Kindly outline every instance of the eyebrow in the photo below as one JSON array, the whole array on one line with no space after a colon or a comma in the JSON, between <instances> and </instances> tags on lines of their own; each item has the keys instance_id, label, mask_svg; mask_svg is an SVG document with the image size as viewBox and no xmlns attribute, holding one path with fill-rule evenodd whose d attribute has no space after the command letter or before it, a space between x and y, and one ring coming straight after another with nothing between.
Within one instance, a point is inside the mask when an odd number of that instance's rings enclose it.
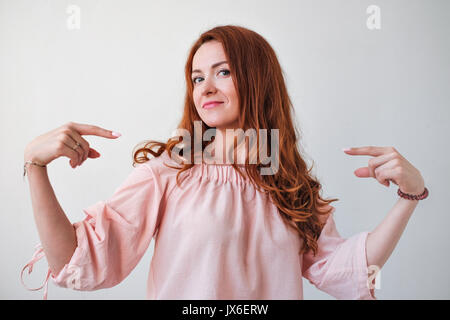
<instances>
[{"instance_id":1,"label":"eyebrow","mask_svg":"<svg viewBox=\"0 0 450 320\"><path fill-rule=\"evenodd\" d=\"M211 68L213 69L222 64L227 63L229 62L225 61L220 61L222 62L218 62L212 65ZM194 73L201 73L201 70L197 69L196 69L192 71L192 75Z\"/></svg>"}]
</instances>

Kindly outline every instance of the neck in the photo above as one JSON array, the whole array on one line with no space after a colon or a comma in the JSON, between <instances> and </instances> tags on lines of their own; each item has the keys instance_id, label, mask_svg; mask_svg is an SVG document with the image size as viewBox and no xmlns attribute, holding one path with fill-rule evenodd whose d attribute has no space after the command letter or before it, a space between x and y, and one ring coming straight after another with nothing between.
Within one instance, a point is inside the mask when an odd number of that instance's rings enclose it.
<instances>
[{"instance_id":1,"label":"neck","mask_svg":"<svg viewBox=\"0 0 450 320\"><path fill-rule=\"evenodd\" d=\"M217 128L215 138L212 144L212 157L213 161L217 164L230 164L234 163L241 164L245 164L245 160L247 151L247 147L244 141L236 148L234 145L234 139L235 139L233 134L226 135L226 129L221 129Z\"/></svg>"}]
</instances>

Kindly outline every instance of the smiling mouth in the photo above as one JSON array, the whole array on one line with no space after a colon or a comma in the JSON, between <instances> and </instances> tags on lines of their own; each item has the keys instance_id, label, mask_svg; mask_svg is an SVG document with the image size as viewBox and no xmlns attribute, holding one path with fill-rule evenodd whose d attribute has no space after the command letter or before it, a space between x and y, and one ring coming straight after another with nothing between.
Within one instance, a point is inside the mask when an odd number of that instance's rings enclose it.
<instances>
[{"instance_id":1,"label":"smiling mouth","mask_svg":"<svg viewBox=\"0 0 450 320\"><path fill-rule=\"evenodd\" d=\"M213 103L210 103L203 106L204 109L210 109L220 105L224 103L222 102L217 102Z\"/></svg>"}]
</instances>

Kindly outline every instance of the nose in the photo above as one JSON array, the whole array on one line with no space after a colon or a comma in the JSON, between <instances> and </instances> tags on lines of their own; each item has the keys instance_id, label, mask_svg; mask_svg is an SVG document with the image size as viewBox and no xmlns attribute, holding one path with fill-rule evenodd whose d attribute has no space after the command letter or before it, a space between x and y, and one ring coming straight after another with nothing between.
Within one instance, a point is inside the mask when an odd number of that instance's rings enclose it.
<instances>
[{"instance_id":1,"label":"nose","mask_svg":"<svg viewBox=\"0 0 450 320\"><path fill-rule=\"evenodd\" d=\"M217 91L217 89L215 85L214 79L212 79L212 77L208 76L203 82L203 89L202 91L203 95L208 95Z\"/></svg>"}]
</instances>

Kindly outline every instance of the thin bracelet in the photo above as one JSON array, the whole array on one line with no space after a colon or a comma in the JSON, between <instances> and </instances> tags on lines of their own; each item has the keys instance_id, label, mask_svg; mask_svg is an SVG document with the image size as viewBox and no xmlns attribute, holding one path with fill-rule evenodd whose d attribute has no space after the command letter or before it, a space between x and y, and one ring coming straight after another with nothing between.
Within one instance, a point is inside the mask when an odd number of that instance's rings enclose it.
<instances>
[{"instance_id":1,"label":"thin bracelet","mask_svg":"<svg viewBox=\"0 0 450 320\"><path fill-rule=\"evenodd\" d=\"M42 167L46 167L46 165L44 165L37 163L33 161L32 161L29 160L24 163L24 168L23 179L25 182L25 176L27 172L26 168L27 164L37 165L38 166Z\"/></svg>"}]
</instances>

